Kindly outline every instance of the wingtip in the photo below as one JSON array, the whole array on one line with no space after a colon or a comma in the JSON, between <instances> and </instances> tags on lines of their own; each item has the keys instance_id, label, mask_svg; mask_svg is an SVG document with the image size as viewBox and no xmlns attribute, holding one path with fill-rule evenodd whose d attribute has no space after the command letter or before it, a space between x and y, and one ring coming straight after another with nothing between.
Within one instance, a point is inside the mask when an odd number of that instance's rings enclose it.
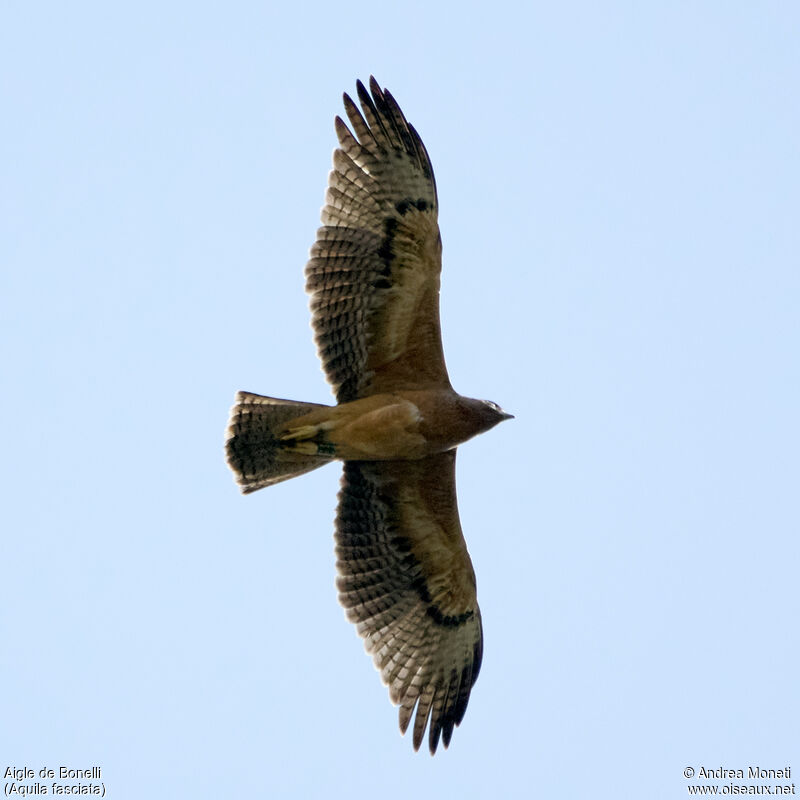
<instances>
[{"instance_id":1,"label":"wingtip","mask_svg":"<svg viewBox=\"0 0 800 800\"><path fill-rule=\"evenodd\" d=\"M368 103L372 101L367 90L363 82L359 79L357 79L356 84L357 93L359 98L362 102L366 101Z\"/></svg>"}]
</instances>

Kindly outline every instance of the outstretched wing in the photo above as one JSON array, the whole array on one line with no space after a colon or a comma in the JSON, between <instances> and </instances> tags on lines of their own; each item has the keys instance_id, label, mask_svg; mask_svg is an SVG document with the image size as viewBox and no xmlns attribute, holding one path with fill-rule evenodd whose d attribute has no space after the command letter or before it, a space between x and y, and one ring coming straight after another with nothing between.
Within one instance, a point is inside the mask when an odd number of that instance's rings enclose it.
<instances>
[{"instance_id":1,"label":"outstretched wing","mask_svg":"<svg viewBox=\"0 0 800 800\"><path fill-rule=\"evenodd\" d=\"M334 122L340 146L335 152L320 228L306 270L315 339L324 370L340 403L381 392L418 388L446 388L450 386L443 355L439 321L439 292L441 264L441 242L437 220L437 196L432 166L420 137L406 119L393 97L370 78L371 96L359 80L357 90L364 116L346 93L343 102L354 134L338 116Z\"/></svg>"},{"instance_id":2,"label":"outstretched wing","mask_svg":"<svg viewBox=\"0 0 800 800\"><path fill-rule=\"evenodd\" d=\"M482 627L476 596L475 576L458 519L455 486L455 450L412 462L345 462L336 525L336 544L339 598L370 652L394 703L399 705L400 731L405 732L416 707L412 744L418 749L429 721L429 750L434 754L440 737L447 747L454 727L463 720L471 689L477 678L482 658Z\"/></svg>"}]
</instances>

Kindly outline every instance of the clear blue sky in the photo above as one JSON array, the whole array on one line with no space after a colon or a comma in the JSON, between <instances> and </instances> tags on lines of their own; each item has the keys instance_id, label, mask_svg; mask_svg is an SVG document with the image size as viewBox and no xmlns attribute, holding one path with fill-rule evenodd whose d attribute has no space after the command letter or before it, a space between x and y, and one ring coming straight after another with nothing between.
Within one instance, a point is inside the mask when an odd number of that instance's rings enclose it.
<instances>
[{"instance_id":1,"label":"clear blue sky","mask_svg":"<svg viewBox=\"0 0 800 800\"><path fill-rule=\"evenodd\" d=\"M101 766L109 798L372 797L677 798L687 796L685 767L800 767L798 667L800 488L800 6L792 2L500 3L5 3L0 14L0 281L3 417L0 750L1 766ZM498 402L517 417L459 450L460 516L476 571L485 631L485 661L465 719L447 752L414 754L370 660L335 599L332 531L339 470L336 465L246 498L238 494L221 453L228 410L237 389L320 402L331 400L312 345L302 271L319 219L342 93L372 73L391 90L427 144L438 179L444 252L442 319L448 369L458 391Z\"/></svg>"}]
</instances>

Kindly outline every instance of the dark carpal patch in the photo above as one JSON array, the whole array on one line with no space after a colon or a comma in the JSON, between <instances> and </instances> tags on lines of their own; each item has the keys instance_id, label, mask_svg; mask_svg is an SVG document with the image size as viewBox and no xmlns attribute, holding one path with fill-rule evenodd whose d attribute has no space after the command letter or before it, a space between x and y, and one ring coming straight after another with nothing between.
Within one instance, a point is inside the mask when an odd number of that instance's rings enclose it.
<instances>
[{"instance_id":1,"label":"dark carpal patch","mask_svg":"<svg viewBox=\"0 0 800 800\"><path fill-rule=\"evenodd\" d=\"M416 201L410 198L404 198L395 205L396 210L402 215L404 216L412 206L414 208L421 212L425 212L430 207L428 202L423 198L417 199Z\"/></svg>"}]
</instances>

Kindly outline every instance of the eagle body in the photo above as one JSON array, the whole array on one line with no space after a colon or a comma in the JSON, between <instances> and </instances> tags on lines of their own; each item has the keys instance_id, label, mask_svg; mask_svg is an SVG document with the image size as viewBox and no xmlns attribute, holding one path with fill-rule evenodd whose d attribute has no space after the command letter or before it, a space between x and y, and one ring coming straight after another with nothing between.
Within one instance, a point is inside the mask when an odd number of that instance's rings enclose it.
<instances>
[{"instance_id":1,"label":"eagle body","mask_svg":"<svg viewBox=\"0 0 800 800\"><path fill-rule=\"evenodd\" d=\"M230 415L226 441L226 458L243 492L249 493L315 469L336 460L344 463L335 527L339 599L356 628L399 709L400 731L405 732L413 720L413 745L418 750L427 728L430 753L435 753L440 737L445 747L463 716L482 661L483 639L474 572L459 521L455 482L456 447L511 416L491 402L464 397L453 391L445 365L439 320L441 253L436 185L429 157L421 139L388 91L382 90L373 77L369 91L358 81L359 108L346 93L343 99L350 127L338 116L334 122L338 138L319 230L305 271L314 335L322 366L337 399L335 406L281 399L240 391Z\"/></svg>"},{"instance_id":2,"label":"eagle body","mask_svg":"<svg viewBox=\"0 0 800 800\"><path fill-rule=\"evenodd\" d=\"M308 452L331 455L340 460L379 460L418 459L451 449L494 426L508 416L484 401L463 397L451 390L414 390L373 395L336 406L319 408L287 422L276 431L278 438L288 446L293 445Z\"/></svg>"}]
</instances>

